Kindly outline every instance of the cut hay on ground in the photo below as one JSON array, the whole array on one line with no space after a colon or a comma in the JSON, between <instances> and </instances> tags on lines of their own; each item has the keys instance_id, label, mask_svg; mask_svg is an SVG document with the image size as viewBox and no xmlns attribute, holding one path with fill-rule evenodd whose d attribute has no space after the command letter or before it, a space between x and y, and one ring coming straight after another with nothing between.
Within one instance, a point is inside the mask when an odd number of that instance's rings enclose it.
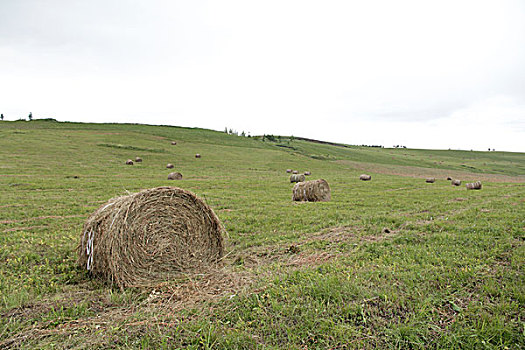
<instances>
[{"instance_id":1,"label":"cut hay on ground","mask_svg":"<svg viewBox=\"0 0 525 350\"><path fill-rule=\"evenodd\" d=\"M174 168L174 165L170 163L169 162L166 166L166 168L170 169Z\"/></svg>"},{"instance_id":2,"label":"cut hay on ground","mask_svg":"<svg viewBox=\"0 0 525 350\"><path fill-rule=\"evenodd\" d=\"M461 185L461 181L459 180L455 180L457 179L453 180L452 179L451 184L455 186L459 186Z\"/></svg>"},{"instance_id":3,"label":"cut hay on ground","mask_svg":"<svg viewBox=\"0 0 525 350\"><path fill-rule=\"evenodd\" d=\"M183 177L181 173L179 172L173 172L168 175L168 180L181 180Z\"/></svg>"},{"instance_id":4,"label":"cut hay on ground","mask_svg":"<svg viewBox=\"0 0 525 350\"><path fill-rule=\"evenodd\" d=\"M466 186L467 190L478 190L482 189L482 185L481 181L476 181L478 182L471 183L467 183Z\"/></svg>"},{"instance_id":5,"label":"cut hay on ground","mask_svg":"<svg viewBox=\"0 0 525 350\"><path fill-rule=\"evenodd\" d=\"M175 187L158 187L133 194L111 199L92 214L84 225L78 248L78 263L92 274L121 287L146 285L160 281L164 281L185 271L199 271L199 268L215 263L224 255L223 238L224 230L219 220L211 208L191 192Z\"/></svg>"},{"instance_id":6,"label":"cut hay on ground","mask_svg":"<svg viewBox=\"0 0 525 350\"><path fill-rule=\"evenodd\" d=\"M434 183L435 182L435 178L426 178L426 183Z\"/></svg>"},{"instance_id":7,"label":"cut hay on ground","mask_svg":"<svg viewBox=\"0 0 525 350\"><path fill-rule=\"evenodd\" d=\"M359 176L360 180L364 181L368 181L371 180L371 175L363 174Z\"/></svg>"},{"instance_id":8,"label":"cut hay on ground","mask_svg":"<svg viewBox=\"0 0 525 350\"><path fill-rule=\"evenodd\" d=\"M135 160L135 162L142 162L142 158L138 157L136 157Z\"/></svg>"},{"instance_id":9,"label":"cut hay on ground","mask_svg":"<svg viewBox=\"0 0 525 350\"><path fill-rule=\"evenodd\" d=\"M129 159L124 163L127 165L133 165L133 161L130 159Z\"/></svg>"},{"instance_id":10,"label":"cut hay on ground","mask_svg":"<svg viewBox=\"0 0 525 350\"><path fill-rule=\"evenodd\" d=\"M322 202L330 201L331 197L330 187L327 182L323 179L315 180L297 183L293 188L292 201L308 201L313 202L324 201Z\"/></svg>"},{"instance_id":11,"label":"cut hay on ground","mask_svg":"<svg viewBox=\"0 0 525 350\"><path fill-rule=\"evenodd\" d=\"M290 177L290 182L292 183L297 182L301 182L305 181L305 175L303 174L292 174Z\"/></svg>"}]
</instances>

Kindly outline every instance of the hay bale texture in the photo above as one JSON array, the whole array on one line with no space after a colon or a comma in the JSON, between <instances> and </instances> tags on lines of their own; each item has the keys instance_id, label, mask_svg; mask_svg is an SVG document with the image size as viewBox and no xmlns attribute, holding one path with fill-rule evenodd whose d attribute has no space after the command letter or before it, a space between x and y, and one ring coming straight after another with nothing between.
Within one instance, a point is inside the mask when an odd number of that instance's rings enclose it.
<instances>
[{"instance_id":1,"label":"hay bale texture","mask_svg":"<svg viewBox=\"0 0 525 350\"><path fill-rule=\"evenodd\" d=\"M466 186L467 190L478 190L482 189L482 185L481 181L476 181L478 182L471 183L467 183Z\"/></svg>"},{"instance_id":2,"label":"hay bale texture","mask_svg":"<svg viewBox=\"0 0 525 350\"><path fill-rule=\"evenodd\" d=\"M308 201L313 202L324 201L322 202L330 201L331 197L330 187L327 182L323 179L319 179L317 180L308 181L304 182L300 182L294 185L293 189L292 200L295 201Z\"/></svg>"},{"instance_id":3,"label":"hay bale texture","mask_svg":"<svg viewBox=\"0 0 525 350\"><path fill-rule=\"evenodd\" d=\"M426 178L426 183L434 183L435 182L435 178Z\"/></svg>"},{"instance_id":4,"label":"hay bale texture","mask_svg":"<svg viewBox=\"0 0 525 350\"><path fill-rule=\"evenodd\" d=\"M173 172L168 175L168 180L181 180L183 177L181 173L179 172Z\"/></svg>"},{"instance_id":5,"label":"hay bale texture","mask_svg":"<svg viewBox=\"0 0 525 350\"><path fill-rule=\"evenodd\" d=\"M371 180L371 175L363 174L359 176L360 180L364 181L368 181Z\"/></svg>"},{"instance_id":6,"label":"hay bale texture","mask_svg":"<svg viewBox=\"0 0 525 350\"><path fill-rule=\"evenodd\" d=\"M111 199L92 214L84 225L78 248L78 263L92 274L123 288L127 286L144 286L179 275L182 271L197 271L202 267L218 261L224 255L223 241L224 229L214 211L193 193L176 187L158 187L133 194Z\"/></svg>"},{"instance_id":7,"label":"hay bale texture","mask_svg":"<svg viewBox=\"0 0 525 350\"><path fill-rule=\"evenodd\" d=\"M461 181L456 179L455 179L451 181L451 184L455 186L459 186L461 185Z\"/></svg>"},{"instance_id":8,"label":"hay bale texture","mask_svg":"<svg viewBox=\"0 0 525 350\"><path fill-rule=\"evenodd\" d=\"M292 183L297 182L301 182L305 181L305 175L303 174L292 174L290 177L290 182Z\"/></svg>"}]
</instances>

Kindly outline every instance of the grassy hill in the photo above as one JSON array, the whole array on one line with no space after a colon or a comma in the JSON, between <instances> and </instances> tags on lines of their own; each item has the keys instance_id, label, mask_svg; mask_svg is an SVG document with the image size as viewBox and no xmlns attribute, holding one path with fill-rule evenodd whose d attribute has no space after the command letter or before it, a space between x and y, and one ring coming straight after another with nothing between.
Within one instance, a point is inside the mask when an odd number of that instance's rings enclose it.
<instances>
[{"instance_id":1,"label":"grassy hill","mask_svg":"<svg viewBox=\"0 0 525 350\"><path fill-rule=\"evenodd\" d=\"M525 261L525 153L385 149L353 146L337 146L281 137L274 142L236 136L209 130L162 126L66 123L38 120L30 122L0 122L0 348L249 348L301 349L310 348L516 348L525 347L525 282L523 268ZM228 230L227 255L221 267L148 288L119 290L91 278L77 266L75 250L86 217L111 197L163 185L175 185L194 192L212 207ZM332 201L325 203L293 203L286 168L312 171L311 179L324 178L331 185ZM451 186L446 176L465 180L483 180L481 192ZM180 181L167 181L166 163L172 163L185 177ZM128 167L123 162L140 155L144 161ZM358 181L360 173L372 174L372 182ZM424 183L427 175L438 178L435 184Z\"/></svg>"}]
</instances>

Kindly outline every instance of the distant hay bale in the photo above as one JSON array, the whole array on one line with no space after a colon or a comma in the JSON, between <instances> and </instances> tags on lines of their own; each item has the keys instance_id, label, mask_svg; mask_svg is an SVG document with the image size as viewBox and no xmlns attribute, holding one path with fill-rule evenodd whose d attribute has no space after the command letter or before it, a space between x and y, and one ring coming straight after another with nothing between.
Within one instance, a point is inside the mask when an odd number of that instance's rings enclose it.
<instances>
[{"instance_id":1,"label":"distant hay bale","mask_svg":"<svg viewBox=\"0 0 525 350\"><path fill-rule=\"evenodd\" d=\"M330 201L331 197L330 187L327 182L323 179L316 180L308 181L304 182L300 182L294 185L293 190L292 201L308 201L313 202L324 201L322 202Z\"/></svg>"},{"instance_id":2,"label":"distant hay bale","mask_svg":"<svg viewBox=\"0 0 525 350\"><path fill-rule=\"evenodd\" d=\"M371 180L371 175L363 174L361 175L360 175L359 179L363 181L367 181Z\"/></svg>"},{"instance_id":3,"label":"distant hay bale","mask_svg":"<svg viewBox=\"0 0 525 350\"><path fill-rule=\"evenodd\" d=\"M306 176L310 176L311 174L311 172L309 171L305 171L304 174Z\"/></svg>"},{"instance_id":4,"label":"distant hay bale","mask_svg":"<svg viewBox=\"0 0 525 350\"><path fill-rule=\"evenodd\" d=\"M84 225L77 250L79 264L91 274L123 288L127 286L145 286L172 278L185 271L196 271L219 260L224 254L223 240L224 230L219 220L211 208L193 193L176 187L158 187L133 194L111 199L95 211L88 219Z\"/></svg>"},{"instance_id":5,"label":"distant hay bale","mask_svg":"<svg viewBox=\"0 0 525 350\"><path fill-rule=\"evenodd\" d=\"M435 182L435 178L426 178L426 183L434 183Z\"/></svg>"},{"instance_id":6,"label":"distant hay bale","mask_svg":"<svg viewBox=\"0 0 525 350\"><path fill-rule=\"evenodd\" d=\"M305 181L305 175L303 174L292 174L290 177L290 182L292 183L297 182L301 182Z\"/></svg>"},{"instance_id":7,"label":"distant hay bale","mask_svg":"<svg viewBox=\"0 0 525 350\"><path fill-rule=\"evenodd\" d=\"M138 157L136 157L135 162L142 162L142 158Z\"/></svg>"},{"instance_id":8,"label":"distant hay bale","mask_svg":"<svg viewBox=\"0 0 525 350\"><path fill-rule=\"evenodd\" d=\"M195 158L201 158L201 155L197 153L196 155L195 153Z\"/></svg>"},{"instance_id":9,"label":"distant hay bale","mask_svg":"<svg viewBox=\"0 0 525 350\"><path fill-rule=\"evenodd\" d=\"M287 168L286 173L291 173L292 171L292 169L288 169Z\"/></svg>"},{"instance_id":10,"label":"distant hay bale","mask_svg":"<svg viewBox=\"0 0 525 350\"><path fill-rule=\"evenodd\" d=\"M481 181L476 181L478 182L470 183L466 183L466 186L467 190L478 190L482 189L482 185Z\"/></svg>"},{"instance_id":11,"label":"distant hay bale","mask_svg":"<svg viewBox=\"0 0 525 350\"><path fill-rule=\"evenodd\" d=\"M170 169L174 168L174 165L170 163L169 162L166 166L166 168Z\"/></svg>"},{"instance_id":12,"label":"distant hay bale","mask_svg":"<svg viewBox=\"0 0 525 350\"><path fill-rule=\"evenodd\" d=\"M173 142L172 140L171 145L175 145L178 143L174 141Z\"/></svg>"},{"instance_id":13,"label":"distant hay bale","mask_svg":"<svg viewBox=\"0 0 525 350\"><path fill-rule=\"evenodd\" d=\"M462 181L458 180L455 179L451 181L451 184L455 186L460 186L461 184L461 182Z\"/></svg>"},{"instance_id":14,"label":"distant hay bale","mask_svg":"<svg viewBox=\"0 0 525 350\"><path fill-rule=\"evenodd\" d=\"M447 177L447 180L452 180L452 178L451 177Z\"/></svg>"},{"instance_id":15,"label":"distant hay bale","mask_svg":"<svg viewBox=\"0 0 525 350\"><path fill-rule=\"evenodd\" d=\"M133 165L134 164L132 160L130 159L129 159L124 163L127 165Z\"/></svg>"},{"instance_id":16,"label":"distant hay bale","mask_svg":"<svg viewBox=\"0 0 525 350\"><path fill-rule=\"evenodd\" d=\"M182 178L182 174L179 172L173 172L168 175L168 180L181 180Z\"/></svg>"},{"instance_id":17,"label":"distant hay bale","mask_svg":"<svg viewBox=\"0 0 525 350\"><path fill-rule=\"evenodd\" d=\"M298 174L298 171L297 170L293 170L292 173L293 174Z\"/></svg>"}]
</instances>

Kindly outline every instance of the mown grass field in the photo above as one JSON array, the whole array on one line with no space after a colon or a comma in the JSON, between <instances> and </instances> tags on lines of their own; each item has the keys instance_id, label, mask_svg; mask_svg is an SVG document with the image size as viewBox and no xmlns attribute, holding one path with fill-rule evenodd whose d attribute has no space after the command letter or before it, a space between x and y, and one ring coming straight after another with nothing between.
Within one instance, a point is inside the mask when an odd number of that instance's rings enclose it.
<instances>
[{"instance_id":1,"label":"mown grass field","mask_svg":"<svg viewBox=\"0 0 525 350\"><path fill-rule=\"evenodd\" d=\"M0 348L91 348L290 349L403 349L407 348L520 349L525 347L525 153L516 153L339 147L284 138L279 142L267 142L208 130L136 125L58 123L52 121L0 122ZM115 196L163 185L173 185L195 192L213 208L228 231L227 254L223 265L148 288L121 290L92 279L76 263L76 249L84 221L102 203ZM325 203L293 203L286 168L313 172L309 179L325 178L332 188L332 201ZM465 180L483 180L483 190L473 191L451 186L447 176ZM180 181L167 181L166 163L173 163L185 178ZM131 166L123 165L127 158L142 157L144 161ZM360 173L372 174L372 182L358 181ZM427 184L423 178L435 175L437 183Z\"/></svg>"}]
</instances>

